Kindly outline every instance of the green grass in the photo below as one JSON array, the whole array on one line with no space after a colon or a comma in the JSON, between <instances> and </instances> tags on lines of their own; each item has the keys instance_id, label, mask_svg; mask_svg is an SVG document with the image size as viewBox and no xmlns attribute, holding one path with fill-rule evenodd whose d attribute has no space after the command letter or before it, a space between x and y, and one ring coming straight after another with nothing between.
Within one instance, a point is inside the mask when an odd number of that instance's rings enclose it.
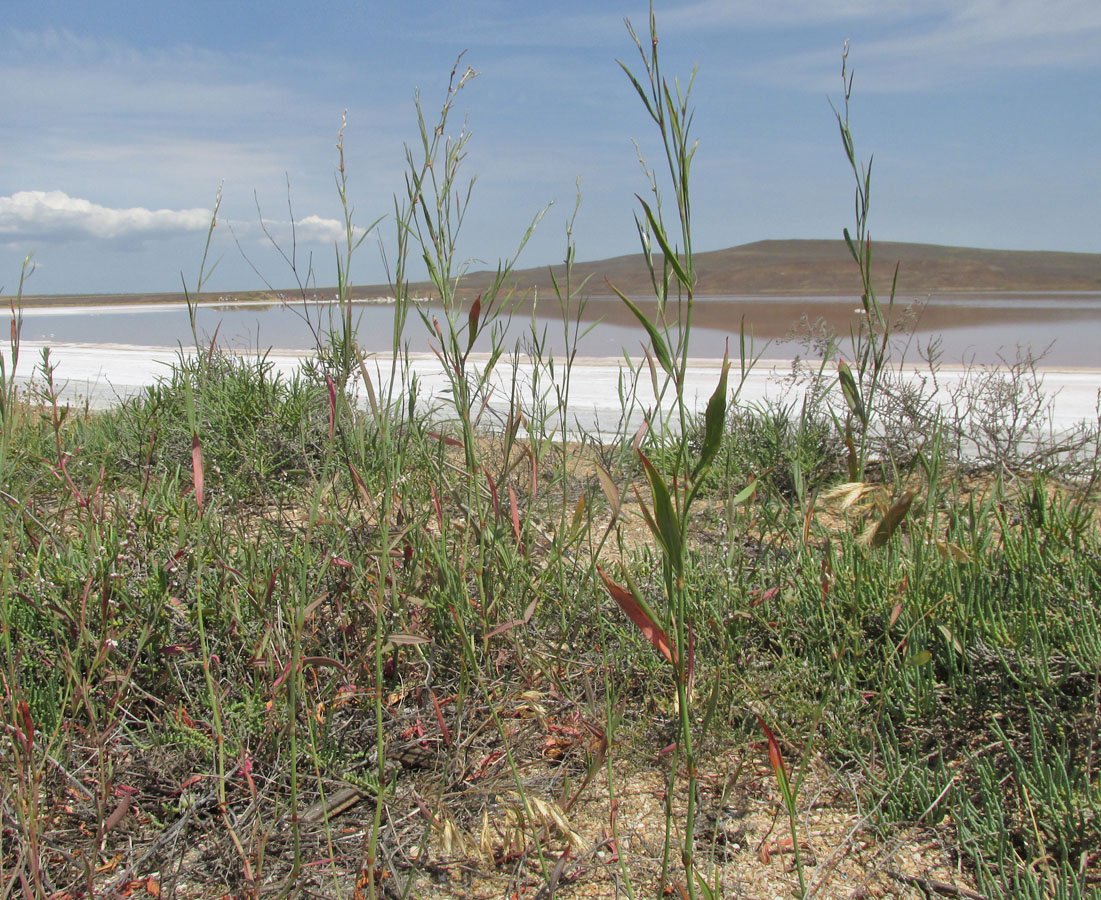
<instances>
[{"instance_id":1,"label":"green grass","mask_svg":"<svg viewBox=\"0 0 1101 900\"><path fill-rule=\"evenodd\" d=\"M466 139L443 139L452 104L470 76L453 76L440 115L409 152L408 195L395 205L395 294L407 312L406 261L427 255L447 311L443 322L398 319L395 348L408 327L428 331L453 377L444 405L424 409L399 352L387 388L369 382L344 315L319 337L318 360L294 377L278 377L267 360L199 347L154 386L102 413L60 403L44 356L35 392L17 389L18 328L0 371L0 890L4 896L71 897L148 890L174 896L417 896L466 888L541 897L588 884L633 895L737 896L764 871L795 895L850 893L826 854L854 847L825 840L822 781L849 792L833 806L875 854L861 876L870 890L943 890L945 877L985 897L1093 897L1101 891L1101 621L1101 546L1096 518L1096 432L1022 454L1014 440L967 440L969 418L930 416L928 398L900 395L890 381L884 328L864 247L866 203L852 241L871 327L845 348L853 367L838 379L832 364L807 377L808 404L738 405L736 360L704 417L683 406L639 439L568 438L570 354L552 363L534 334L526 346L541 382L514 389L507 419L492 427L479 417L489 381L469 353L475 334L493 335L493 365L510 366L499 327L511 262L472 312L457 297L460 170ZM659 206L639 210L661 317L648 323L655 376L679 403L691 332L690 109L644 42L639 93L666 141L676 211L668 227ZM566 277L555 282L568 346L577 346L585 294L572 275L572 218L567 228ZM903 871L898 850L917 834L940 848L924 869ZM654 785L660 808L641 828L618 814L638 801L639 784ZM1014 372L989 423L1032 395L1025 368ZM790 837L796 864L760 862L767 848ZM360 233L350 227L341 269L343 301ZM848 134L846 90L845 149L864 199L869 188Z\"/></svg>"}]
</instances>

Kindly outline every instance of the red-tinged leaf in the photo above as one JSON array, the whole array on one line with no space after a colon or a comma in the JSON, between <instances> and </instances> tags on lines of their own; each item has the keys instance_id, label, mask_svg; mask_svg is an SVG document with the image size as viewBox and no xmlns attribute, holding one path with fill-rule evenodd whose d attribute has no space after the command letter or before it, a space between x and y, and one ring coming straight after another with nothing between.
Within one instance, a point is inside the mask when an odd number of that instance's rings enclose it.
<instances>
[{"instance_id":1,"label":"red-tinged leaf","mask_svg":"<svg viewBox=\"0 0 1101 900\"><path fill-rule=\"evenodd\" d=\"M515 538L519 545L521 542L521 528L517 496L511 484L508 489L509 494L511 517Z\"/></svg>"},{"instance_id":2,"label":"red-tinged leaf","mask_svg":"<svg viewBox=\"0 0 1101 900\"><path fill-rule=\"evenodd\" d=\"M119 824L128 812L132 802L133 794L125 794L108 817L102 822L102 835L105 836Z\"/></svg>"},{"instance_id":3,"label":"red-tinged leaf","mask_svg":"<svg viewBox=\"0 0 1101 900\"><path fill-rule=\"evenodd\" d=\"M632 450L637 453L639 452L642 442L650 427L648 415L639 426L632 439Z\"/></svg>"},{"instance_id":4,"label":"red-tinged leaf","mask_svg":"<svg viewBox=\"0 0 1101 900\"><path fill-rule=\"evenodd\" d=\"M803 526L801 534L803 546L809 545L810 541L811 532L814 520L816 493L812 492L809 498L803 519Z\"/></svg>"},{"instance_id":5,"label":"red-tinged leaf","mask_svg":"<svg viewBox=\"0 0 1101 900\"><path fill-rule=\"evenodd\" d=\"M672 663L675 658L668 636L655 619L638 601L632 593L619 585L609 577L601 567L597 565L597 570L610 595L634 624L642 631L644 635L666 660Z\"/></svg>"},{"instance_id":6,"label":"red-tinged leaf","mask_svg":"<svg viewBox=\"0 0 1101 900\"><path fill-rule=\"evenodd\" d=\"M326 374L326 380L328 392L329 414L329 438L331 442L334 439L335 431L336 405L336 387L332 377Z\"/></svg>"},{"instance_id":7,"label":"red-tinged leaf","mask_svg":"<svg viewBox=\"0 0 1101 900\"><path fill-rule=\"evenodd\" d=\"M145 880L144 884L146 892L151 896L155 898L160 898L161 894L160 882L155 877L150 877Z\"/></svg>"},{"instance_id":8,"label":"red-tinged leaf","mask_svg":"<svg viewBox=\"0 0 1101 900\"><path fill-rule=\"evenodd\" d=\"M204 470L202 449L200 439L197 431L193 431L192 452L193 480L195 496L199 512L201 517L203 510L204 482Z\"/></svg>"},{"instance_id":9,"label":"red-tinged leaf","mask_svg":"<svg viewBox=\"0 0 1101 900\"><path fill-rule=\"evenodd\" d=\"M442 441L445 445L455 447L463 447L462 442L454 437L448 436L433 432L427 432L428 437L438 441Z\"/></svg>"},{"instance_id":10,"label":"red-tinged leaf","mask_svg":"<svg viewBox=\"0 0 1101 900\"><path fill-rule=\"evenodd\" d=\"M446 724L439 701L434 691L430 689L430 697L432 701L437 720L445 747L450 747L452 742L450 732Z\"/></svg>"},{"instance_id":11,"label":"red-tinged leaf","mask_svg":"<svg viewBox=\"0 0 1101 900\"><path fill-rule=\"evenodd\" d=\"M274 590L278 573L281 567L277 566L272 572L266 587L264 599L264 608L270 608L270 603Z\"/></svg>"},{"instance_id":12,"label":"red-tinged leaf","mask_svg":"<svg viewBox=\"0 0 1101 900\"><path fill-rule=\"evenodd\" d=\"M780 594L780 587L773 587L766 589L757 589L750 592L751 601L750 606L755 607L765 602L773 599Z\"/></svg>"},{"instance_id":13,"label":"red-tinged leaf","mask_svg":"<svg viewBox=\"0 0 1101 900\"><path fill-rule=\"evenodd\" d=\"M468 353L472 347L477 333L480 315L482 306L480 294L474 301L469 312L468 323Z\"/></svg>"},{"instance_id":14,"label":"red-tinged leaf","mask_svg":"<svg viewBox=\"0 0 1101 900\"><path fill-rule=\"evenodd\" d=\"M309 665L321 668L334 668L339 669L347 675L351 675L350 670L342 663L334 658L321 656L308 656L302 658L301 662L303 666Z\"/></svg>"},{"instance_id":15,"label":"red-tinged leaf","mask_svg":"<svg viewBox=\"0 0 1101 900\"><path fill-rule=\"evenodd\" d=\"M329 558L332 564L342 568L349 569L353 569L353 564L349 561L334 555Z\"/></svg>"},{"instance_id":16,"label":"red-tinged leaf","mask_svg":"<svg viewBox=\"0 0 1101 900\"><path fill-rule=\"evenodd\" d=\"M493 509L495 518L500 516L500 505L497 487L492 477L488 471L483 468L484 473L490 489Z\"/></svg>"},{"instance_id":17,"label":"red-tinged leaf","mask_svg":"<svg viewBox=\"0 0 1101 900\"><path fill-rule=\"evenodd\" d=\"M291 669L291 664L288 660L277 679L272 683L271 688L273 692L281 685L290 673Z\"/></svg>"},{"instance_id":18,"label":"red-tinged leaf","mask_svg":"<svg viewBox=\"0 0 1101 900\"><path fill-rule=\"evenodd\" d=\"M525 450L530 460L531 466L531 484L530 495L533 500L538 492L539 480L538 464L536 459L530 448L524 447Z\"/></svg>"},{"instance_id":19,"label":"red-tinged leaf","mask_svg":"<svg viewBox=\"0 0 1101 900\"><path fill-rule=\"evenodd\" d=\"M902 601L900 600L896 602L891 611L888 624L888 628L892 628L900 616L903 606Z\"/></svg>"},{"instance_id":20,"label":"red-tinged leaf","mask_svg":"<svg viewBox=\"0 0 1101 900\"><path fill-rule=\"evenodd\" d=\"M758 716L758 721L768 743L768 751L770 764L778 780L783 784L787 784L787 776L783 761L779 744L774 734L770 728L760 716Z\"/></svg>"},{"instance_id":21,"label":"red-tinged leaf","mask_svg":"<svg viewBox=\"0 0 1101 900\"><path fill-rule=\"evenodd\" d=\"M26 749L29 753L33 748L35 728L32 715L27 701L21 701L19 705L19 709L23 725L23 736Z\"/></svg>"},{"instance_id":22,"label":"red-tinged leaf","mask_svg":"<svg viewBox=\"0 0 1101 900\"><path fill-rule=\"evenodd\" d=\"M433 352L439 361L442 367L443 365L446 369L446 363L443 356L440 351L439 348L434 345L430 345L430 348Z\"/></svg>"},{"instance_id":23,"label":"red-tinged leaf","mask_svg":"<svg viewBox=\"0 0 1101 900\"><path fill-rule=\"evenodd\" d=\"M525 624L524 620L520 619L512 619L495 627L484 634L484 640L488 641L493 638L509 632L515 628Z\"/></svg>"}]
</instances>

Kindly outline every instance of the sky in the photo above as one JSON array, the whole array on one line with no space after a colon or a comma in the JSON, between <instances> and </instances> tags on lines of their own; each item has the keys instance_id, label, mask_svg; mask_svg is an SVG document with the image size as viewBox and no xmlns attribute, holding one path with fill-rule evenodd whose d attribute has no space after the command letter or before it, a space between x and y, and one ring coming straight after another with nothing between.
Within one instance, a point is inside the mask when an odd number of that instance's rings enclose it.
<instances>
[{"instance_id":1,"label":"sky","mask_svg":"<svg viewBox=\"0 0 1101 900\"><path fill-rule=\"evenodd\" d=\"M8 5L0 30L0 292L14 292L25 257L34 254L27 294L176 291L199 283L213 292L336 283L336 247L345 239L344 212L336 186L338 136L342 127L349 215L358 230L380 220L354 255L349 278L356 284L384 282L395 251L394 208L406 193L406 146L419 149L416 97L433 127L456 63L477 73L456 97L445 135L468 138L459 180L475 180L457 240L459 257L477 270L514 256L530 223L546 211L519 258L520 267L555 264L565 257L568 222L581 196L572 234L578 259L598 259L639 250L634 216L649 187L638 157L662 171L656 132L617 59L641 73L641 61L623 20L645 36L650 7L640 0L464 0L330 0L307 4L294 0L190 0L186 3L40 0ZM851 123L860 159L874 158L870 226L872 238L994 248L1101 252L1101 2L1087 0L662 0L655 8L663 73L692 83L693 134L699 143L692 170L694 246L708 251L764 239L839 237L853 219L853 187L831 105L843 105L841 59L846 40L852 84ZM204 250L218 192L221 201L203 269Z\"/></svg>"}]
</instances>

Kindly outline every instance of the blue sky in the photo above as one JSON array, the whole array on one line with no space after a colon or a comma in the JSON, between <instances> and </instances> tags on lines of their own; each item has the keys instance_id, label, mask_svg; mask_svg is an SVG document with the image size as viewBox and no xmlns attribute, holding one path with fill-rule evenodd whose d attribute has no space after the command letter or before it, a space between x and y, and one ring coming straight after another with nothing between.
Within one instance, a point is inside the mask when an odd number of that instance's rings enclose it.
<instances>
[{"instance_id":1,"label":"blue sky","mask_svg":"<svg viewBox=\"0 0 1101 900\"><path fill-rule=\"evenodd\" d=\"M453 130L466 121L471 134L465 172L478 178L459 246L476 268L512 254L527 224L548 202L553 204L520 259L521 266L559 262L579 177L583 196L574 234L582 260L635 252L634 194L646 192L632 140L657 165L652 127L615 60L638 63L623 17L645 30L649 6L639 0L529 3L518 0L284 2L37 2L7 8L0 27L0 288L15 289L23 256L33 251L36 267L28 293L164 291L195 284L215 193L224 193L210 258L219 260L207 288L224 291L262 287L260 276L280 288L295 281L259 229L257 204L273 234L289 240L288 181L303 272L311 255L319 284L334 283L333 246L342 213L334 185L336 137L347 109L346 164L355 219L361 226L392 212L394 193L404 191L404 143L417 140L414 94L419 89L428 116L438 110L457 54L480 74L460 94ZM860 156L875 155L871 233L877 238L1012 249L1101 250L1101 2L1090 0L670 0L656 4L664 72L687 78L694 64L697 152L693 173L696 248L715 249L760 239L838 237L852 218L851 184L828 100L841 101L840 57L846 39L855 76L852 122ZM384 281L378 242L368 237L352 268L355 283ZM384 219L378 235L392 254L393 224Z\"/></svg>"}]
</instances>

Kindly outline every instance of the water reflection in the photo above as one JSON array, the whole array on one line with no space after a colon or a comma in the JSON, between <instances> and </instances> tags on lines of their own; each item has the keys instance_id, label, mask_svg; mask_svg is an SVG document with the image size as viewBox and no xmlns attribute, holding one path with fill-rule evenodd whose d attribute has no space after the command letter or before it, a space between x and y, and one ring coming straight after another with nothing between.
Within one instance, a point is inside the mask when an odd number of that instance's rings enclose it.
<instances>
[{"instance_id":1,"label":"water reflection","mask_svg":"<svg viewBox=\"0 0 1101 900\"><path fill-rule=\"evenodd\" d=\"M1018 346L1047 353L1044 362L1053 365L1101 367L1101 292L1082 293L940 295L897 302L893 318L913 328L911 353L937 339L944 363L992 363L1016 357ZM754 335L758 348L766 341L774 342L767 355L776 358L807 353L807 349L797 338L828 329L847 343L850 330L859 326L858 297L754 297L699 297L694 311L693 357L721 357L728 338L735 353L739 328L744 319L746 331ZM186 306L149 306L26 310L22 336L29 341L188 347L194 339ZM216 332L220 343L236 348L306 350L314 346L315 336L333 325L334 306L229 305L223 303L198 309L196 323L200 337L208 341ZM646 336L618 299L599 297L589 301L584 324L599 322L580 342L579 355L593 357L620 357L625 350L635 356ZM562 323L553 304L539 305L533 314L530 304L514 311L505 338L510 348L531 340L532 330L559 356L564 350ZM391 347L394 306L375 303L356 303L352 312L359 343L367 351L382 351ZM416 312L410 312L404 336L412 352L430 350L431 331ZM424 316L444 318L441 308L424 305ZM654 305L640 304L652 316ZM475 349L489 349L483 341Z\"/></svg>"}]
</instances>

